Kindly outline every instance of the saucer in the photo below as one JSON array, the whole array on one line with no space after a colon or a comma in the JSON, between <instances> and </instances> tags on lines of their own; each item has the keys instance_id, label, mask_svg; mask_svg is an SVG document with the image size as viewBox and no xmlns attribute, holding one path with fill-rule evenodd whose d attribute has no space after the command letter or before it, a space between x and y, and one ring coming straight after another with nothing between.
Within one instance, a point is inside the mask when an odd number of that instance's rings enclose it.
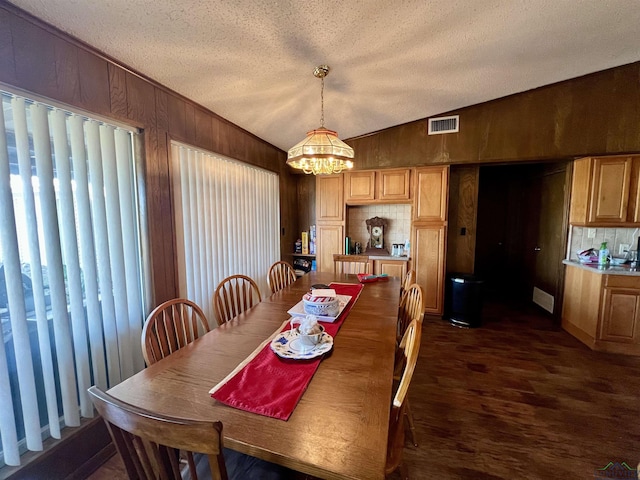
<instances>
[{"instance_id":1,"label":"saucer","mask_svg":"<svg viewBox=\"0 0 640 480\"><path fill-rule=\"evenodd\" d=\"M331 350L333 345L333 337L327 333L323 332L319 343L312 347L304 345L296 332L292 330L288 330L280 333L273 339L270 345L272 350L279 356L283 358L300 360L301 359L311 359L319 356Z\"/></svg>"}]
</instances>

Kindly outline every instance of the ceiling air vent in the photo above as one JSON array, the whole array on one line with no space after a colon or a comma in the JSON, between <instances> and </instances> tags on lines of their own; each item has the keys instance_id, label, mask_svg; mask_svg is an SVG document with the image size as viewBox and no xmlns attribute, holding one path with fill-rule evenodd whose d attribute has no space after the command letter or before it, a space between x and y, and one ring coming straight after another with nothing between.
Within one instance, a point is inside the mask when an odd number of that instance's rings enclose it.
<instances>
[{"instance_id":1,"label":"ceiling air vent","mask_svg":"<svg viewBox=\"0 0 640 480\"><path fill-rule=\"evenodd\" d=\"M431 118L428 121L428 134L432 135L450 133L454 133L459 131L459 115L454 115L454 116Z\"/></svg>"}]
</instances>

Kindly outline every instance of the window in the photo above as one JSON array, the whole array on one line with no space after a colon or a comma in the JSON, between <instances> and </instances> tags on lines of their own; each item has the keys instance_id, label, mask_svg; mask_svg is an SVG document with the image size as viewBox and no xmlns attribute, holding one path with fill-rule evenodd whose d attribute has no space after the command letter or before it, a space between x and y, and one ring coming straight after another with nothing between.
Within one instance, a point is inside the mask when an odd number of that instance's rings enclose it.
<instances>
[{"instance_id":1,"label":"window","mask_svg":"<svg viewBox=\"0 0 640 480\"><path fill-rule=\"evenodd\" d=\"M21 452L42 450L42 440L49 436L60 438L61 427L80 425L80 417L93 417L93 407L85 390L94 384L106 389L143 368L140 339L143 316L143 292L134 154L136 132L0 90L2 108L0 112L0 318L2 325L0 348L0 406L1 460L10 465L19 465Z\"/></svg>"},{"instance_id":2,"label":"window","mask_svg":"<svg viewBox=\"0 0 640 480\"><path fill-rule=\"evenodd\" d=\"M197 303L204 311L211 326L215 325L212 301L212 295L218 283L229 275L242 274L249 276L257 282L264 296L269 293L266 278L269 267L280 258L279 178L276 174L217 155L196 150L185 145L172 142L171 151L173 170L173 193L175 217L180 295Z\"/></svg>"}]
</instances>

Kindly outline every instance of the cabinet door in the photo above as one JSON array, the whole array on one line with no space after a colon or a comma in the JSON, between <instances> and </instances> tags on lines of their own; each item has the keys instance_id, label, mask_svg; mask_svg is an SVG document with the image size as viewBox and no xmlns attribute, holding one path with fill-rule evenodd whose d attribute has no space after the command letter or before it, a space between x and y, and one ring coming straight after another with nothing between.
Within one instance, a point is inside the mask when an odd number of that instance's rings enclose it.
<instances>
[{"instance_id":1,"label":"cabinet door","mask_svg":"<svg viewBox=\"0 0 640 480\"><path fill-rule=\"evenodd\" d=\"M412 261L416 272L416 281L423 289L424 296L425 312L433 314L442 314L443 308L444 281L445 235L446 231L444 226L414 226L412 249L414 253Z\"/></svg>"},{"instance_id":2,"label":"cabinet door","mask_svg":"<svg viewBox=\"0 0 640 480\"><path fill-rule=\"evenodd\" d=\"M414 212L414 220L428 222L446 222L448 197L448 186L449 166L439 166L437 167L425 167L416 169L416 198Z\"/></svg>"},{"instance_id":3,"label":"cabinet door","mask_svg":"<svg viewBox=\"0 0 640 480\"><path fill-rule=\"evenodd\" d=\"M317 266L317 270L321 272L334 272L333 254L343 254L344 236L344 227L341 225L323 225L319 224L316 226L317 244L317 251L316 256Z\"/></svg>"},{"instance_id":4,"label":"cabinet door","mask_svg":"<svg viewBox=\"0 0 640 480\"><path fill-rule=\"evenodd\" d=\"M636 289L614 288L604 288L604 295L603 310L600 337L601 340L614 341L620 343L636 343L640 338L639 326L640 312L640 291Z\"/></svg>"},{"instance_id":5,"label":"cabinet door","mask_svg":"<svg viewBox=\"0 0 640 480\"><path fill-rule=\"evenodd\" d=\"M390 277L397 277L401 279L405 277L407 269L407 262L394 260L374 260L374 273L378 275L382 274L386 274Z\"/></svg>"},{"instance_id":6,"label":"cabinet door","mask_svg":"<svg viewBox=\"0 0 640 480\"><path fill-rule=\"evenodd\" d=\"M398 201L410 199L410 170L406 169L402 169L400 170L382 170L377 172L378 184L378 200L396 200Z\"/></svg>"},{"instance_id":7,"label":"cabinet door","mask_svg":"<svg viewBox=\"0 0 640 480\"><path fill-rule=\"evenodd\" d=\"M572 224L583 224L587 223L589 203L589 191L591 187L592 169L592 159L588 158L573 161L573 167L570 206L570 213L569 222Z\"/></svg>"},{"instance_id":8,"label":"cabinet door","mask_svg":"<svg viewBox=\"0 0 640 480\"><path fill-rule=\"evenodd\" d=\"M342 175L332 175L328 176L316 176L316 222L327 221L343 221L344 217L343 184L343 179Z\"/></svg>"},{"instance_id":9,"label":"cabinet door","mask_svg":"<svg viewBox=\"0 0 640 480\"><path fill-rule=\"evenodd\" d=\"M375 199L375 171L365 171L363 172L349 172L345 173L345 202L356 201L366 201Z\"/></svg>"},{"instance_id":10,"label":"cabinet door","mask_svg":"<svg viewBox=\"0 0 640 480\"><path fill-rule=\"evenodd\" d=\"M629 193L632 165L632 157L612 157L608 158L595 158L593 165L593 174L588 222L623 223L627 221L627 211L629 200Z\"/></svg>"},{"instance_id":11,"label":"cabinet door","mask_svg":"<svg viewBox=\"0 0 640 480\"><path fill-rule=\"evenodd\" d=\"M630 187L630 199L628 217L631 222L636 223L640 223L640 157L636 156L633 159L631 180Z\"/></svg>"}]
</instances>

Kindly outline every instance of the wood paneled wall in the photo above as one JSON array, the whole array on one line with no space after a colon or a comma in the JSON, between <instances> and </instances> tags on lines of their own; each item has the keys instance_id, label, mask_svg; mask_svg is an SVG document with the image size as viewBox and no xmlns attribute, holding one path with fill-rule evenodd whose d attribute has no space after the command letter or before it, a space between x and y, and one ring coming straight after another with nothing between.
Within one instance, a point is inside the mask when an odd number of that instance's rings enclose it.
<instances>
[{"instance_id":1,"label":"wood paneled wall","mask_svg":"<svg viewBox=\"0 0 640 480\"><path fill-rule=\"evenodd\" d=\"M575 158L585 156L640 152L640 62L606 70L447 113L460 115L460 133L427 136L427 118L390 128L368 135L347 140L356 152L355 163L357 169L380 168L446 163L454 164L487 163Z\"/></svg>"},{"instance_id":2,"label":"wood paneled wall","mask_svg":"<svg viewBox=\"0 0 640 480\"><path fill-rule=\"evenodd\" d=\"M146 155L146 190L154 305L177 295L177 278L175 268L175 237L173 225L169 157L169 140L174 139L273 171L280 175L281 210L281 251L289 253L297 234L296 181L285 166L285 153L206 109L147 78L5 2L0 0L0 82L106 117L112 118L143 129Z\"/></svg>"}]
</instances>

